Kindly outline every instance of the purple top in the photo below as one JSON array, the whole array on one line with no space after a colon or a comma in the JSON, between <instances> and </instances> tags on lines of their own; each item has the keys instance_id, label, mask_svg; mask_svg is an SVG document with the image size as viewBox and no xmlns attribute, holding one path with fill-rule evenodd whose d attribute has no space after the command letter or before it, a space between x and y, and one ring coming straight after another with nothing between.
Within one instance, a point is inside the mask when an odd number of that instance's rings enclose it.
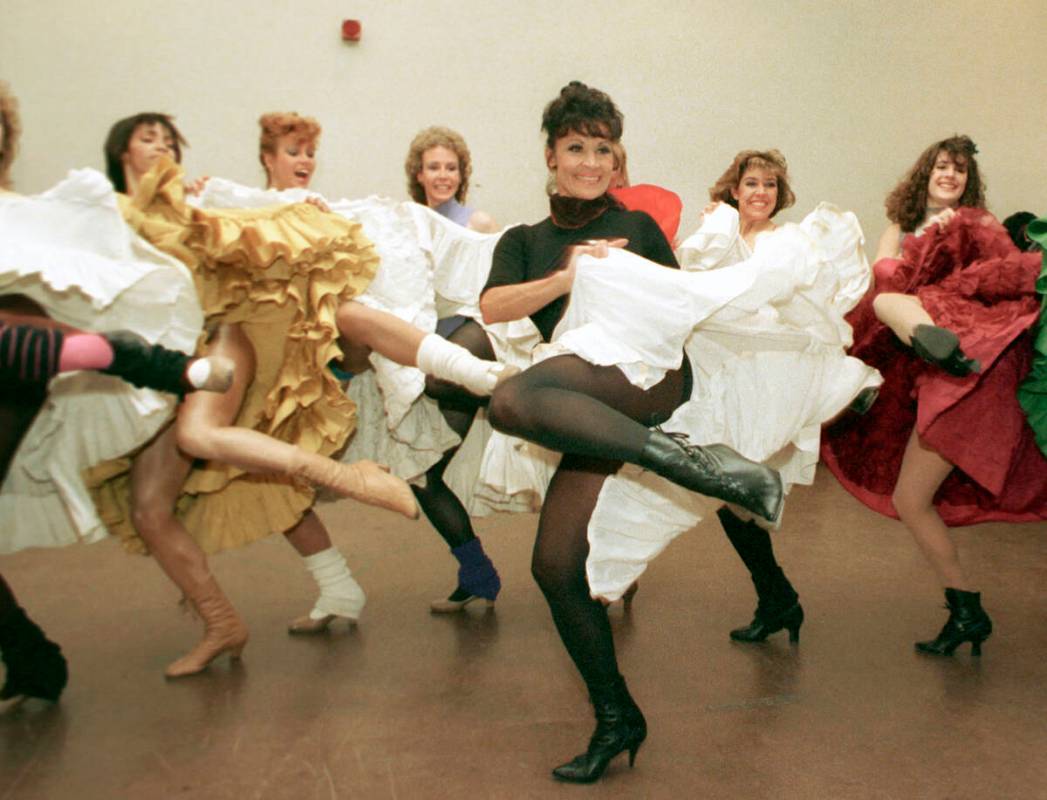
<instances>
[{"instance_id":1,"label":"purple top","mask_svg":"<svg viewBox=\"0 0 1047 800\"><path fill-rule=\"evenodd\" d=\"M447 201L434 208L433 210L465 228L474 212L471 208L462 205L454 198L452 198Z\"/></svg>"}]
</instances>

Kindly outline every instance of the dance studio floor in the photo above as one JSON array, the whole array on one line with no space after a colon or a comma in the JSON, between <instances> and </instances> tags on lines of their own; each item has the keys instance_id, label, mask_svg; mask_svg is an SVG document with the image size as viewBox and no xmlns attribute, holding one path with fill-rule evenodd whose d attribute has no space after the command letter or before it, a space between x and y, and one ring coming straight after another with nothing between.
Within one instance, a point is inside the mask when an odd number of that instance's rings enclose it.
<instances>
[{"instance_id":1,"label":"dance studio floor","mask_svg":"<svg viewBox=\"0 0 1047 800\"><path fill-rule=\"evenodd\" d=\"M505 582L495 610L431 617L427 602L453 588L451 556L424 521L412 523L344 500L321 511L370 598L359 627L309 639L288 637L284 623L309 607L313 589L295 554L278 537L214 559L214 569L251 628L252 638L239 665L223 659L200 676L166 683L161 669L195 642L200 627L178 611L175 591L150 561L125 555L113 544L24 553L0 560L0 568L31 613L65 649L72 680L58 707L26 703L0 718L0 800L126 798L366 798L768 798L1047 798L1047 525L988 525L957 531L957 538L997 628L979 661L966 647L951 660L914 655L911 641L936 634L946 615L932 577L901 526L865 511L823 471L814 487L794 492L777 542L780 556L800 592L808 616L797 648L780 634L759 646L731 644L728 628L748 621L755 602L751 586L715 521L680 538L646 573L630 614L612 610L622 669L649 722L649 735L632 770L619 757L596 788L561 785L550 780L549 768L583 750L593 724L583 688L562 649L528 569L535 516L500 516L481 521L478 529Z\"/></svg>"}]
</instances>

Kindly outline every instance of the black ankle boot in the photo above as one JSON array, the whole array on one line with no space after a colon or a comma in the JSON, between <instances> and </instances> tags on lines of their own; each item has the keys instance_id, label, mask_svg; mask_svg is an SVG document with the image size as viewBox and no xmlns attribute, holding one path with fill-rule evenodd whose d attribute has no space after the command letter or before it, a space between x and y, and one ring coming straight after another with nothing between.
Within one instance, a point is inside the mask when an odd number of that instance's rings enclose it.
<instances>
[{"instance_id":1,"label":"black ankle boot","mask_svg":"<svg viewBox=\"0 0 1047 800\"><path fill-rule=\"evenodd\" d=\"M784 499L784 492L780 474L775 470L747 459L726 445L720 444L701 446L690 444L685 434L664 432L656 428L651 430L638 464L687 489L736 504L772 522L778 520Z\"/></svg>"},{"instance_id":2,"label":"black ankle boot","mask_svg":"<svg viewBox=\"0 0 1047 800\"><path fill-rule=\"evenodd\" d=\"M916 651L927 654L949 656L964 642L971 642L971 656L980 656L982 642L992 634L992 621L980 605L980 593L963 591L951 588L945 588L946 602L950 615L942 630L934 640L915 643Z\"/></svg>"},{"instance_id":3,"label":"black ankle boot","mask_svg":"<svg viewBox=\"0 0 1047 800\"><path fill-rule=\"evenodd\" d=\"M747 626L730 631L730 638L735 641L752 643L764 641L768 636L784 629L788 630L790 643L798 643L800 628L804 620L803 608L794 593L792 602L787 604L780 601L765 601L761 597L756 610L752 622Z\"/></svg>"},{"instance_id":4,"label":"black ankle boot","mask_svg":"<svg viewBox=\"0 0 1047 800\"><path fill-rule=\"evenodd\" d=\"M947 329L932 325L922 324L915 327L911 337L911 344L917 355L952 375L961 377L982 371L979 360L968 358L960 346L959 340L955 333Z\"/></svg>"},{"instance_id":5,"label":"black ankle boot","mask_svg":"<svg viewBox=\"0 0 1047 800\"><path fill-rule=\"evenodd\" d=\"M47 639L40 628L27 617L22 609L17 607L0 620L0 653L6 669L5 683L0 690L0 701L7 700L20 696L39 698L56 702L67 683L68 675L66 661L59 646Z\"/></svg>"},{"instance_id":6,"label":"black ankle boot","mask_svg":"<svg viewBox=\"0 0 1047 800\"><path fill-rule=\"evenodd\" d=\"M628 692L623 678L619 677L612 683L603 687L592 687L590 696L594 708L597 724L586 752L577 756L569 762L554 769L552 774L558 780L576 783L591 783L598 780L614 757L625 751L629 751L629 766L633 766L638 749L647 736L646 722L642 713Z\"/></svg>"},{"instance_id":7,"label":"black ankle boot","mask_svg":"<svg viewBox=\"0 0 1047 800\"><path fill-rule=\"evenodd\" d=\"M758 597L758 603L752 622L747 626L730 631L730 638L735 641L744 642L762 642L769 636L784 629L788 630L790 643L799 643L799 630L804 620L804 611L798 599L798 595L780 567L775 565L751 575Z\"/></svg>"}]
</instances>

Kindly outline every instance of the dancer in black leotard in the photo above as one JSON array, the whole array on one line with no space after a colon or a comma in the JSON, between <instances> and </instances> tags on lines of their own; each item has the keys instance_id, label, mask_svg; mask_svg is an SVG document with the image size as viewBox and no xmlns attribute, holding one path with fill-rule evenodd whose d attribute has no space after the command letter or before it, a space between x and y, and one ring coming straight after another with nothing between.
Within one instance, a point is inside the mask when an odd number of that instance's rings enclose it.
<instances>
[{"instance_id":1,"label":"dancer in black leotard","mask_svg":"<svg viewBox=\"0 0 1047 800\"><path fill-rule=\"evenodd\" d=\"M769 519L778 516L783 491L778 473L747 460L725 446L697 447L650 428L664 421L690 394L690 371L687 361L646 392L630 383L618 368L595 366L571 354L550 358L501 383L492 396L489 412L494 427L565 453L549 487L541 514L532 567L566 647L588 687L598 723L586 752L554 770L555 778L573 782L596 781L614 756L628 749L631 762L646 735L646 723L619 672L605 606L590 596L584 568L588 551L587 526L603 482L625 462L637 463L685 487L741 505ZM644 212L626 211L606 193L615 167L613 147L622 134L622 117L608 95L575 82L545 109L542 126L547 136L546 161L555 178L550 217L533 226L520 226L507 231L496 248L492 271L479 303L487 323L530 317L548 341L568 299L578 255L606 256L608 246L620 246L669 268L678 266L668 243L655 222Z\"/></svg>"}]
</instances>

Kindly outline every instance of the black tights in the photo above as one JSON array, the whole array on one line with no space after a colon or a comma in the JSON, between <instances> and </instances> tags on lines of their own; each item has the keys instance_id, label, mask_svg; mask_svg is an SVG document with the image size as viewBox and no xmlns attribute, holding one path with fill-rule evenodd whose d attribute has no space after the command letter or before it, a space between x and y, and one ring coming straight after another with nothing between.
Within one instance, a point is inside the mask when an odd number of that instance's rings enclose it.
<instances>
[{"instance_id":1,"label":"black tights","mask_svg":"<svg viewBox=\"0 0 1047 800\"><path fill-rule=\"evenodd\" d=\"M456 446L445 453L441 459L427 471L425 487L412 486L420 507L436 530L452 549L475 538L469 515L461 502L445 483L443 477L448 464L458 451ZM459 385L426 376L426 394L438 401L440 410L448 424L464 441L478 409L487 403L487 398L479 398L467 392ZM480 358L494 360L494 351L486 334L479 324L472 320L468 320L452 332L447 338Z\"/></svg>"},{"instance_id":2,"label":"black tights","mask_svg":"<svg viewBox=\"0 0 1047 800\"><path fill-rule=\"evenodd\" d=\"M682 368L671 372L658 384L646 392L632 385L616 367L596 367L574 356L559 356L537 364L498 387L491 401L490 416L493 426L566 453L551 481L541 513L532 560L532 572L547 601L563 642L589 689L605 687L619 677L613 639L605 606L591 597L584 568L589 550L587 532L589 520L605 478L618 470L623 460L635 460L648 437L648 427L665 421L690 392L690 371L686 359Z\"/></svg>"},{"instance_id":3,"label":"black tights","mask_svg":"<svg viewBox=\"0 0 1047 800\"><path fill-rule=\"evenodd\" d=\"M0 384L0 484L6 478L10 465L21 442L46 398L47 387L46 382L38 380L26 382L16 381L13 376L7 376ZM17 321L45 325L54 325L43 316L43 310L30 300L20 304L14 302L14 298L6 296L0 299L0 312L8 310L20 314L40 315L40 319L22 318ZM0 623L5 624L19 609L15 596L0 575ZM5 323L6 317L0 313L0 327Z\"/></svg>"}]
</instances>

